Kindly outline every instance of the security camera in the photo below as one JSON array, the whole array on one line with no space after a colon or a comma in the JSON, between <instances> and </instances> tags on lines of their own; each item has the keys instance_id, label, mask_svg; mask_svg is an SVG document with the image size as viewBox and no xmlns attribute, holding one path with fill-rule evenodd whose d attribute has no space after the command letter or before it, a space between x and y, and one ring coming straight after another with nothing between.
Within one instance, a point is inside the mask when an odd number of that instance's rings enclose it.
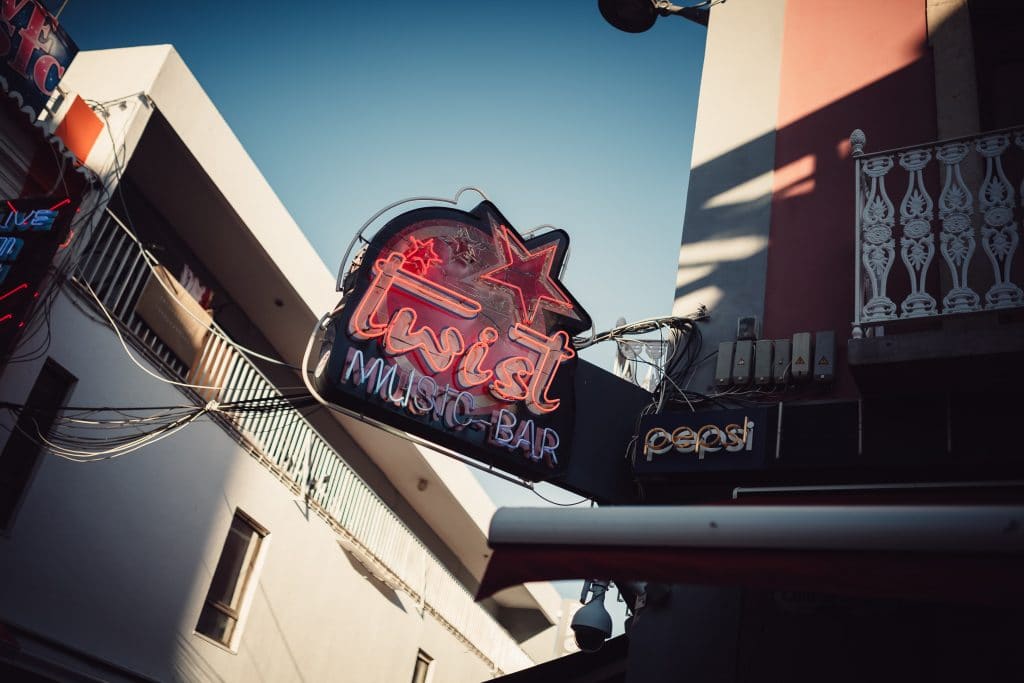
<instances>
[{"instance_id":1,"label":"security camera","mask_svg":"<svg viewBox=\"0 0 1024 683\"><path fill-rule=\"evenodd\" d=\"M611 618L601 603L595 601L582 608L575 614L571 623L577 645L584 651L589 652L597 651L610 636L612 625Z\"/></svg>"},{"instance_id":2,"label":"security camera","mask_svg":"<svg viewBox=\"0 0 1024 683\"><path fill-rule=\"evenodd\" d=\"M611 617L605 608L603 602L608 585L608 581L585 581L581 601L585 600L587 593L592 591L593 597L572 617L571 626L575 635L576 642L580 649L587 652L594 652L600 649L603 644L611 635L612 625Z\"/></svg>"},{"instance_id":3,"label":"security camera","mask_svg":"<svg viewBox=\"0 0 1024 683\"><path fill-rule=\"evenodd\" d=\"M599 11L605 20L615 28L630 33L642 33L652 28L659 16L678 15L704 26L708 26L708 8L725 0L705 0L689 7L677 6L667 0L598 0Z\"/></svg>"},{"instance_id":4,"label":"security camera","mask_svg":"<svg viewBox=\"0 0 1024 683\"><path fill-rule=\"evenodd\" d=\"M657 18L657 11L653 0L598 0L599 11L606 21L619 30L631 33L639 33L650 29L654 24Z\"/></svg>"}]
</instances>

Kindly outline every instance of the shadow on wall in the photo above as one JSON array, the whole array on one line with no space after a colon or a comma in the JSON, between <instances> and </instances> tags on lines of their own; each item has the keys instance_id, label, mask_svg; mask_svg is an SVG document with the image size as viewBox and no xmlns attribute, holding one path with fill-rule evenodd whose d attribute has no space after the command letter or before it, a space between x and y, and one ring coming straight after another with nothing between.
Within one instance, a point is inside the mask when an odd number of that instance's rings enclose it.
<instances>
[{"instance_id":1,"label":"shadow on wall","mask_svg":"<svg viewBox=\"0 0 1024 683\"><path fill-rule=\"evenodd\" d=\"M289 670L289 680L304 682L306 678L302 675L302 667L288 640L288 636L273 606L270 596L261 582L258 586L258 595L260 599L251 607L265 612L273 626L275 648L270 652L262 648L254 648L251 643L243 641L242 648L248 651L249 655L253 662L251 671L257 674L262 671L274 671ZM282 652L287 656L287 663L279 656ZM272 663L266 660L272 658Z\"/></svg>"},{"instance_id":2,"label":"shadow on wall","mask_svg":"<svg viewBox=\"0 0 1024 683\"><path fill-rule=\"evenodd\" d=\"M195 647L193 638L179 633L177 637L177 656L173 659L172 674L174 681L202 683L222 683L225 679L219 675L212 665L208 662L199 650Z\"/></svg>"},{"instance_id":3,"label":"shadow on wall","mask_svg":"<svg viewBox=\"0 0 1024 683\"><path fill-rule=\"evenodd\" d=\"M345 548L340 548L343 555L349 563L354 571L360 575L383 597L389 602L403 612L407 612L396 591L372 574L369 568L364 565L355 555Z\"/></svg>"},{"instance_id":4,"label":"shadow on wall","mask_svg":"<svg viewBox=\"0 0 1024 683\"><path fill-rule=\"evenodd\" d=\"M786 37L779 93L779 118L783 125L692 169L676 290L677 314L691 313L678 309L685 296L687 309L698 300L711 308L712 321L704 324L705 355L714 352L719 342L735 339L736 317L762 312L762 338L785 338L802 331L834 330L841 341L849 336L854 304L855 207L854 166L849 153L849 134L858 127L866 132L870 150L884 149L937 139L933 57L927 41L916 46L916 58L878 80L853 87L840 97L829 100L815 90L836 90L841 84L822 88L822 74L816 74L811 85L804 84L800 70L817 68L792 62L803 48L800 36L791 35L791 7L787 4ZM853 396L857 392L845 364L845 344L840 342L836 395ZM847 60L874 49L869 39L845 38L857 43L838 48ZM834 33L822 26L821 35L855 36L870 35L843 21L842 32ZM711 382L713 365L706 365L692 388L703 392L701 381ZM834 8L804 6L803 13L837 14ZM766 175L771 174L772 193L763 192Z\"/></svg>"}]
</instances>

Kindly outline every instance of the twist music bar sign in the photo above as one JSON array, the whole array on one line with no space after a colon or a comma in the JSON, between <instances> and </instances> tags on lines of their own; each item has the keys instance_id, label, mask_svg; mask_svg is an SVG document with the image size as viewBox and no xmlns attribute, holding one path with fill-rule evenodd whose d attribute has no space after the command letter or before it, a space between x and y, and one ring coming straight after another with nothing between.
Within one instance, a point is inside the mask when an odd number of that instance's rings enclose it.
<instances>
[{"instance_id":1,"label":"twist music bar sign","mask_svg":"<svg viewBox=\"0 0 1024 683\"><path fill-rule=\"evenodd\" d=\"M565 471L575 420L574 378L576 359L572 336L590 328L589 316L558 279L569 245L568 234L556 229L525 240L489 201L484 201L470 212L446 207L428 207L406 212L389 221L372 239L347 277L343 304L333 315L325 333L322 353L314 374L319 392L336 404L421 437L464 455L530 480L548 479Z\"/></svg>"}]
</instances>

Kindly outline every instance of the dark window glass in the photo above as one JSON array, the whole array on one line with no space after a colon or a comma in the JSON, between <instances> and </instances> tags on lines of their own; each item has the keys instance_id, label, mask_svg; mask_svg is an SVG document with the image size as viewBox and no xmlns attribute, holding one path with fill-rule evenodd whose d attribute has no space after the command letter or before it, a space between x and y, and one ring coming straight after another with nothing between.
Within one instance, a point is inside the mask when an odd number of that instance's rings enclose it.
<instances>
[{"instance_id":1,"label":"dark window glass","mask_svg":"<svg viewBox=\"0 0 1024 683\"><path fill-rule=\"evenodd\" d=\"M1020 40L1024 32L1024 11L1019 0L969 0L968 6L972 28L977 76L980 122L982 130L995 130L1024 123L1024 89L1020 85L1024 78L1024 55L1020 48Z\"/></svg>"},{"instance_id":2,"label":"dark window glass","mask_svg":"<svg viewBox=\"0 0 1024 683\"><path fill-rule=\"evenodd\" d=\"M41 452L41 438L48 436L59 411L77 379L51 359L46 360L16 421L16 425L0 455L0 530L9 528L35 468Z\"/></svg>"}]
</instances>

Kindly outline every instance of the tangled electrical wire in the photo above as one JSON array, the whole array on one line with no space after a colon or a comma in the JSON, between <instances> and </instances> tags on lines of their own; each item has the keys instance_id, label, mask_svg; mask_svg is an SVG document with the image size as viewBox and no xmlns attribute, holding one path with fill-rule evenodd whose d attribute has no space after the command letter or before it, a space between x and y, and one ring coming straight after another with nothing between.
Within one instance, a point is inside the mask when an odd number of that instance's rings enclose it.
<instances>
[{"instance_id":1,"label":"tangled electrical wire","mask_svg":"<svg viewBox=\"0 0 1024 683\"><path fill-rule=\"evenodd\" d=\"M620 326L588 338L577 340L581 348L606 340L614 340L620 344L620 358L622 345L632 343L621 340L628 335L645 334L655 330L667 330L667 338L658 341L667 345L667 358L662 366L645 360L637 353L629 357L632 363L650 365L658 374L658 380L653 388L651 401L642 407L636 416L632 436L625 448L624 457L635 463L641 439L640 426L645 416L660 414L666 410L695 412L711 405L720 409L777 404L783 399L799 398L814 390L812 386L796 386L785 384L773 384L764 386L732 387L724 391L701 392L690 388L699 367L718 356L717 349L701 357L703 341L698 322L707 318L707 311L703 307L695 315L685 318L672 317L654 318ZM643 483L637 481L639 496L644 497Z\"/></svg>"},{"instance_id":2,"label":"tangled electrical wire","mask_svg":"<svg viewBox=\"0 0 1024 683\"><path fill-rule=\"evenodd\" d=\"M607 331L575 339L576 347L581 349L603 341L613 340L620 346L620 356L625 356L630 363L651 366L658 375L651 392L654 398L643 414L658 413L668 409L684 409L694 412L701 404L722 408L776 403L781 396L793 397L808 390L783 384L731 388L727 390L707 393L690 388L699 367L717 357L717 349L701 357L703 338L698 323L708 318L707 308L702 307L689 317L658 317L620 325ZM628 353L629 345L651 343L629 341L627 337L654 332L662 332L663 336L656 342L665 345L668 356L662 365L645 360L637 353Z\"/></svg>"},{"instance_id":3,"label":"tangled electrical wire","mask_svg":"<svg viewBox=\"0 0 1024 683\"><path fill-rule=\"evenodd\" d=\"M78 461L108 460L132 452L176 433L206 414L230 422L253 437L264 438L276 431L288 428L308 414L304 409L320 407L310 395L274 396L216 404L199 405L214 387L167 378L148 369L133 354L122 332L122 325L96 293L81 268L82 261L103 245L98 243L102 216L108 214L140 252L145 265L151 272L156 270L157 259L144 248L131 224L129 205L123 187L124 148L119 148L108 128L113 154L114 169L106 181L94 176L93 192L85 195L82 207L76 212L67 241L60 246L16 350L5 362L11 364L36 361L46 356L51 346L52 311L61 290L73 295L66 298L89 318L114 330L129 358L143 370L162 382L177 385L197 401L197 405L177 407L173 409L127 408L113 414L109 410L88 408L77 414L64 413L41 420L41 416L29 414L24 407L6 406L21 420L8 430L17 431L19 437L59 456ZM271 363L294 367L289 364L238 345L214 327L209 331L239 353ZM65 179L66 163L54 154L59 174L53 190L63 185L67 194L72 194ZM267 414L288 409L296 413L292 419L251 419L246 416ZM115 196L119 199L127 225L106 209ZM90 105L106 116L108 103L90 101ZM262 395L263 388L251 388ZM41 422L45 422L47 429L41 429Z\"/></svg>"},{"instance_id":4,"label":"tangled electrical wire","mask_svg":"<svg viewBox=\"0 0 1024 683\"><path fill-rule=\"evenodd\" d=\"M76 265L80 246L87 241L96 218L111 195L110 191L104 187L102 192L86 210L77 212L73 220L67 241L59 247L58 255L50 269L49 276L39 293L39 297L21 335L17 349L5 362L12 364L32 362L44 357L51 346L51 320L52 310L59 292L69 279Z\"/></svg>"},{"instance_id":5,"label":"tangled electrical wire","mask_svg":"<svg viewBox=\"0 0 1024 683\"><path fill-rule=\"evenodd\" d=\"M0 426L12 432L11 439L16 438L68 460L79 462L98 462L114 459L148 446L174 434L205 416L219 416L237 422L247 415L265 416L295 411L297 415L290 421L270 421L264 428L247 430L254 436L264 438L269 434L286 428L310 414L301 412L303 408L320 408L311 395L299 394L245 399L221 404L214 401L201 405L154 406L146 407L67 407L56 413L51 409L34 409L21 404L0 403L15 419L13 427Z\"/></svg>"},{"instance_id":6,"label":"tangled electrical wire","mask_svg":"<svg viewBox=\"0 0 1024 683\"><path fill-rule=\"evenodd\" d=\"M630 323L624 323L603 332L593 334L589 337L578 337L573 340L577 349L583 349L605 341L615 341L618 346L619 357L631 363L651 366L658 375L654 383L659 402L663 407L665 402L686 398L687 393L680 384L698 363L697 359L703 344L698 322L707 318L707 311L703 307L690 317L670 316L650 318ZM646 343L629 340L633 336L652 333L657 332L662 335L656 343L667 349L665 363L660 365L644 360L639 354L630 352L631 345Z\"/></svg>"}]
</instances>

